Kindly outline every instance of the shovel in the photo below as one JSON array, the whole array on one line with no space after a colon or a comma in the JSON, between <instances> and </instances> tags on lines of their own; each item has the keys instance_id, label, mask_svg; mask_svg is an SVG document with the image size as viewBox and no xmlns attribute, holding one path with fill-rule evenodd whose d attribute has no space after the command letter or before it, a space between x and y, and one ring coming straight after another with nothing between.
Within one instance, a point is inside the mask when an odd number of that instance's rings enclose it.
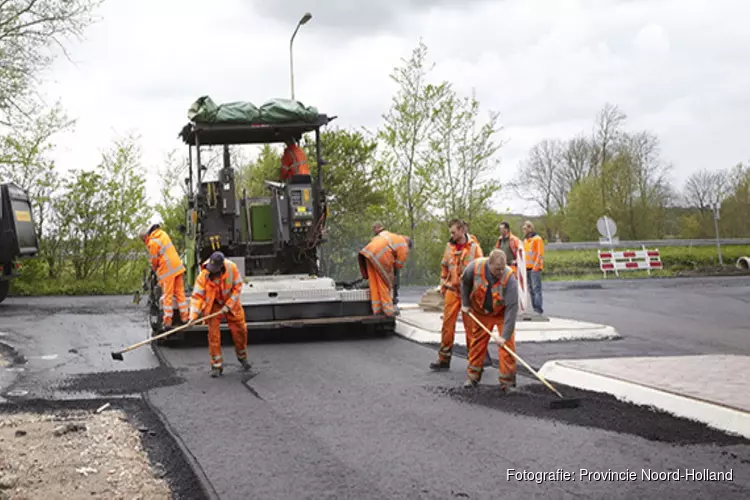
<instances>
[{"instance_id":1,"label":"shovel","mask_svg":"<svg viewBox=\"0 0 750 500\"><path fill-rule=\"evenodd\" d=\"M223 313L221 310L199 319L195 321L191 321L183 325L143 341L137 343L119 351L111 352L112 359L122 361L123 359L122 354L152 342L166 337L194 325L199 322L221 315Z\"/></svg>"},{"instance_id":2,"label":"shovel","mask_svg":"<svg viewBox=\"0 0 750 500\"><path fill-rule=\"evenodd\" d=\"M550 403L550 409L577 408L580 404L579 399L573 398L566 398L556 389L532 368L519 356L504 344L501 346L528 370L540 380L543 384L557 395L561 399ZM469 315L475 323L481 326L484 331L488 333L493 340L499 344L499 337L492 331L486 327L469 311Z\"/></svg>"}]
</instances>

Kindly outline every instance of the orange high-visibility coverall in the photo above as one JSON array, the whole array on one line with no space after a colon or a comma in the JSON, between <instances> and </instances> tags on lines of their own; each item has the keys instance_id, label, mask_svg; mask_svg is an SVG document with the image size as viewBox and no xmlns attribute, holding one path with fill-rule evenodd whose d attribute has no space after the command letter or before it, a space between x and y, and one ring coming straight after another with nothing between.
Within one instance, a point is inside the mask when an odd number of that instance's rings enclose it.
<instances>
[{"instance_id":1,"label":"orange high-visibility coverall","mask_svg":"<svg viewBox=\"0 0 750 500\"><path fill-rule=\"evenodd\" d=\"M522 246L521 241L519 238L511 233L509 233L508 240L508 245L511 256L506 253L506 257L508 265L513 271L515 276L517 268L516 265L517 253L518 249ZM495 248L501 250L506 251L503 247L503 240L502 235L496 242Z\"/></svg>"},{"instance_id":2,"label":"orange high-visibility coverall","mask_svg":"<svg viewBox=\"0 0 750 500\"><path fill-rule=\"evenodd\" d=\"M205 268L206 263L202 264L202 269L196 280L191 299L190 308L190 321L196 320L205 311L205 315L209 315L218 311L225 305L229 307L229 313L223 315L226 319L232 335L236 356L239 361L247 358L247 328L244 312L240 302L240 295L242 287L242 279L236 265L230 259L224 259L225 270L219 278L215 280L209 279L209 271ZM208 319L208 339L210 360L212 368L223 368L220 326L222 315Z\"/></svg>"},{"instance_id":3,"label":"orange high-visibility coverall","mask_svg":"<svg viewBox=\"0 0 750 500\"><path fill-rule=\"evenodd\" d=\"M542 271L544 267L544 243L542 238L537 234L533 234L532 236L524 240L524 248L526 263L526 268L529 270L538 271Z\"/></svg>"},{"instance_id":4,"label":"orange high-visibility coverall","mask_svg":"<svg viewBox=\"0 0 750 500\"><path fill-rule=\"evenodd\" d=\"M173 321L173 298L176 297L181 318L183 323L188 322L188 304L186 296L183 276L185 272L185 268L169 236L162 229L157 228L146 237L145 242L149 252L151 265L157 276L162 292L160 301L163 314L163 325L172 327Z\"/></svg>"},{"instance_id":5,"label":"orange high-visibility coverall","mask_svg":"<svg viewBox=\"0 0 750 500\"><path fill-rule=\"evenodd\" d=\"M493 327L497 326L498 332L503 336L507 311L506 306L513 311L508 318L513 328L505 343L506 347L515 352L515 324L518 301L518 288L511 269L507 266L501 279L495 279L494 285L490 288L488 277L489 272L487 264L488 258L475 259L472 266L466 269L472 273L465 273L462 285L462 300L468 295L471 311L479 322L491 331ZM478 325L473 323L473 339L471 348L469 352L469 363L466 371L470 380L480 381L483 370L483 363L487 352L490 336ZM499 373L499 381L502 388L515 385L517 367L515 358L498 345ZM491 293L490 309L487 308L487 293Z\"/></svg>"},{"instance_id":6,"label":"orange high-visibility coverall","mask_svg":"<svg viewBox=\"0 0 750 500\"><path fill-rule=\"evenodd\" d=\"M280 163L282 164L280 178L283 182L289 179L294 175L309 175L310 171L308 161L305 152L300 146L294 144L287 147L285 150Z\"/></svg>"},{"instance_id":7,"label":"orange high-visibility coverall","mask_svg":"<svg viewBox=\"0 0 750 500\"><path fill-rule=\"evenodd\" d=\"M467 234L465 244L460 248L450 240L446 245L441 265L441 292L444 298L443 319L441 333L441 343L438 353L439 361L445 363L451 360L455 336L455 327L461 307L460 288L461 277L467 265L474 260L483 256L481 246L477 238L472 235ZM462 313L462 319L466 336L467 349L470 349L472 334L471 320L468 315Z\"/></svg>"},{"instance_id":8,"label":"orange high-visibility coverall","mask_svg":"<svg viewBox=\"0 0 750 500\"><path fill-rule=\"evenodd\" d=\"M368 279L371 298L371 303L373 314L384 314L389 317L394 316L395 312L391 292L395 278L394 270L403 268L408 257L409 250L407 237L383 230L374 237L366 247L359 252L358 259L363 278Z\"/></svg>"}]
</instances>

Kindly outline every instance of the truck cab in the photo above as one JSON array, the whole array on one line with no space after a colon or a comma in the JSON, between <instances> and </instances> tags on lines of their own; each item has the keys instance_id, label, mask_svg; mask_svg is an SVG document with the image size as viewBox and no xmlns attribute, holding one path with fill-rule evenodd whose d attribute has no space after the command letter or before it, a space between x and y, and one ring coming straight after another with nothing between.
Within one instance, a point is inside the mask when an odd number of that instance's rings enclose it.
<instances>
[{"instance_id":1,"label":"truck cab","mask_svg":"<svg viewBox=\"0 0 750 500\"><path fill-rule=\"evenodd\" d=\"M10 285L10 280L18 275L17 270L19 266L18 259L28 258L36 256L39 250L39 245L33 220L30 200L24 191L18 186L12 183L0 184L0 303L7 297Z\"/></svg>"}]
</instances>

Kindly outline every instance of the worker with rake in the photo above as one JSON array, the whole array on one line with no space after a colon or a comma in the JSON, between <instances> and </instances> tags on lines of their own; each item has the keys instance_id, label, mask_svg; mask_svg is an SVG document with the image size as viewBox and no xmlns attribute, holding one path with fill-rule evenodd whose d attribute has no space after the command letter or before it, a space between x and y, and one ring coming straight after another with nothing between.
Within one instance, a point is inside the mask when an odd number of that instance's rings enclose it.
<instances>
[{"instance_id":1,"label":"worker with rake","mask_svg":"<svg viewBox=\"0 0 750 500\"><path fill-rule=\"evenodd\" d=\"M469 357L467 371L468 379L463 387L470 388L477 387L483 372L483 362L487 353L490 336L484 328L490 331L496 326L501 335L498 339L499 373L500 390L505 393L516 386L516 359L504 349L502 345L515 352L515 330L518 308L518 287L512 269L508 267L505 253L499 249L493 249L488 257L477 258L466 268L462 276L461 289L462 312L471 317L472 340L469 349Z\"/></svg>"},{"instance_id":2,"label":"worker with rake","mask_svg":"<svg viewBox=\"0 0 750 500\"><path fill-rule=\"evenodd\" d=\"M251 366L247 359L247 328L244 312L240 300L240 295L243 283L238 267L221 252L217 251L210 256L209 260L201 265L201 271L195 282L190 304L190 321L194 322L204 313L210 315L219 312L224 313L206 320L208 324L208 339L211 368L211 377L219 377L223 371L223 358L220 327L221 317L225 316L232 335L236 356L245 371L250 370Z\"/></svg>"}]
</instances>

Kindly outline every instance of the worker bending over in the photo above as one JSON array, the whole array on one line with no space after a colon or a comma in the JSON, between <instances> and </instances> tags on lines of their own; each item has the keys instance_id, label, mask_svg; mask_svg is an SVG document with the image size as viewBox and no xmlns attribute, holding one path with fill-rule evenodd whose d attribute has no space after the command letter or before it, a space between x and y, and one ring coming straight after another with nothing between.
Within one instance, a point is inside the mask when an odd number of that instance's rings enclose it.
<instances>
[{"instance_id":1,"label":"worker bending over","mask_svg":"<svg viewBox=\"0 0 750 500\"><path fill-rule=\"evenodd\" d=\"M285 140L286 148L281 159L281 173L280 177L281 181L285 182L289 180L295 175L310 175L310 170L307 158L304 151L296 142L294 138L290 137Z\"/></svg>"},{"instance_id":2,"label":"worker bending over","mask_svg":"<svg viewBox=\"0 0 750 500\"><path fill-rule=\"evenodd\" d=\"M496 244L495 248L502 250L505 253L507 265L513 270L515 277L517 269L516 265L517 265L516 259L518 258L518 249L522 246L521 241L519 238L512 234L509 223L507 221L503 221L499 224L500 236Z\"/></svg>"},{"instance_id":3,"label":"worker bending over","mask_svg":"<svg viewBox=\"0 0 750 500\"><path fill-rule=\"evenodd\" d=\"M226 319L232 335L236 356L243 368L247 371L252 367L247 359L247 327L243 308L240 302L240 295L243 283L238 267L230 260L225 258L222 252L214 252L208 261L201 265L201 271L196 280L191 299L190 308L190 320L195 321L202 315L208 315L221 311ZM212 377L217 377L223 373L223 355L222 351L220 326L222 315L207 320L208 324L208 342Z\"/></svg>"},{"instance_id":4,"label":"worker bending over","mask_svg":"<svg viewBox=\"0 0 750 500\"><path fill-rule=\"evenodd\" d=\"M542 298L542 291L541 274L543 270L544 252L544 243L542 238L535 232L532 222L526 221L523 226L525 236L524 243L524 254L526 262L527 280L533 309L537 314L543 315Z\"/></svg>"},{"instance_id":5,"label":"worker bending over","mask_svg":"<svg viewBox=\"0 0 750 500\"><path fill-rule=\"evenodd\" d=\"M498 347L500 389L505 392L516 386L516 362L514 357L502 348L503 344L509 349L515 352L515 329L518 310L518 286L511 269L507 265L505 254L501 250L495 249L486 257L477 259L463 272L461 287L462 310L466 315L470 311L490 332L496 325L501 338ZM490 337L479 325L472 321L472 341L469 353L467 372L468 379L463 387L477 387L483 372L483 362L487 353Z\"/></svg>"},{"instance_id":6,"label":"worker bending over","mask_svg":"<svg viewBox=\"0 0 750 500\"><path fill-rule=\"evenodd\" d=\"M139 232L139 236L148 249L151 267L156 274L162 292L160 303L163 315L163 327L171 328L173 324L173 299L176 298L182 323L188 323L188 304L185 291L184 278L185 268L168 234L160 228L160 224L154 224L145 227Z\"/></svg>"},{"instance_id":7,"label":"worker bending over","mask_svg":"<svg viewBox=\"0 0 750 500\"><path fill-rule=\"evenodd\" d=\"M394 316L396 312L391 294L396 281L396 272L404 267L410 250L413 245L412 240L408 237L387 231L381 223L377 223L372 226L375 235L368 245L359 252L358 261L363 278L368 279L371 298L372 312L377 315Z\"/></svg>"},{"instance_id":8,"label":"worker bending over","mask_svg":"<svg viewBox=\"0 0 750 500\"><path fill-rule=\"evenodd\" d=\"M441 343L438 353L438 361L430 364L430 369L437 371L449 369L455 337L455 327L461 307L460 289L461 277L467 266L474 260L483 256L481 246L477 238L472 235L468 234L468 225L465 221L454 219L449 224L451 239L447 242L444 252L441 265L441 281L440 292L444 299L443 319L441 333ZM466 336L466 345L469 350L471 342L471 320L466 314L462 314L462 319Z\"/></svg>"}]
</instances>

